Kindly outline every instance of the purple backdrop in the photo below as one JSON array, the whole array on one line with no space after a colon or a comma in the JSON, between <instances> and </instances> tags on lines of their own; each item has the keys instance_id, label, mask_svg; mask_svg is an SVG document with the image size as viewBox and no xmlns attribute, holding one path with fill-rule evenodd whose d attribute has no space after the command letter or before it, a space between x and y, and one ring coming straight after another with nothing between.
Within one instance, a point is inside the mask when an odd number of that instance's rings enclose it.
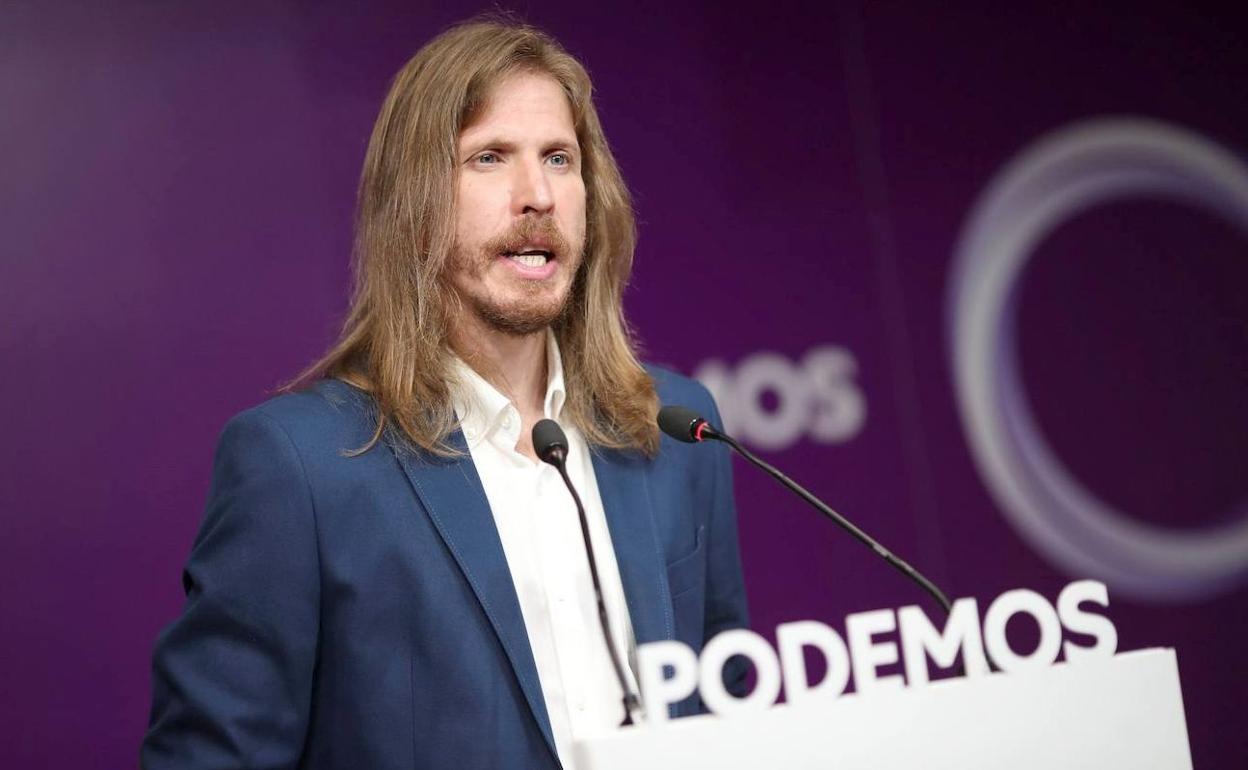
<instances>
[{"instance_id":1,"label":"purple backdrop","mask_svg":"<svg viewBox=\"0 0 1248 770\"><path fill-rule=\"evenodd\" d=\"M182 606L179 573L201 514L216 434L229 415L262 399L327 347L345 309L353 193L370 126L391 75L430 35L479 7L424 9L410 3L288 4L6 4L0 15L0 358L3 368L0 494L0 677L0 764L6 767L132 767L147 716L151 643ZM1248 57L1236 36L1244 20L1159 4L1070 10L997 3L919 12L905 4L819 6L562 2L518 7L584 59L595 78L602 117L635 195L642 237L628 307L651 359L702 376L717 387L731 423L774 460L956 594L990 598L1020 585L1054 596L1074 575L1017 529L977 463L957 400L951 361L952 267L960 234L988 184L1008 162L1050 131L1104 115L1156 119L1242 154L1248 110L1238 92ZM1174 535L1242 520L1248 450L1248 271L1243 219L1154 194L1086 208L1036 244L1011 300L1023 397L1053 451L1083 486L1131 519ZM756 629L770 634L778 622L812 617L839 625L846 612L923 602L916 590L827 523L739 465L737 482L745 565ZM1246 558L1234 555L1217 586L1180 595L1109 589L1121 648L1177 647L1196 766L1243 766L1248 753L1237 705L1248 684Z\"/></svg>"}]
</instances>

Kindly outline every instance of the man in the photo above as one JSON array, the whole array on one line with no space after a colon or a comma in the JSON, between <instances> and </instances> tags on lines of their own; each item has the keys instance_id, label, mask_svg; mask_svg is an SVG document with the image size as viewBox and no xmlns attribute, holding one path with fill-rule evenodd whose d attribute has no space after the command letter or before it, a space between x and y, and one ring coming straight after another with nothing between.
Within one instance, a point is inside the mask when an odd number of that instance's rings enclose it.
<instances>
[{"instance_id":1,"label":"man","mask_svg":"<svg viewBox=\"0 0 1248 770\"><path fill-rule=\"evenodd\" d=\"M529 430L542 417L559 420L569 436L569 471L586 506L611 623L631 689L635 645L675 637L699 649L715 632L746 624L728 459L720 450L661 440L654 422L660 400L715 414L705 389L670 372L638 365L620 308L636 238L628 195L601 131L584 68L543 33L517 24L473 23L452 29L427 45L397 75L373 132L359 190L356 291L341 341L291 392L235 417L222 432L205 519L185 571L186 609L156 644L152 720L141 754L145 768L550 768L570 766L572 741L621 723L621 693L597 616L576 510L556 471L537 460ZM677 709L688 714L700 708L693 697Z\"/></svg>"}]
</instances>

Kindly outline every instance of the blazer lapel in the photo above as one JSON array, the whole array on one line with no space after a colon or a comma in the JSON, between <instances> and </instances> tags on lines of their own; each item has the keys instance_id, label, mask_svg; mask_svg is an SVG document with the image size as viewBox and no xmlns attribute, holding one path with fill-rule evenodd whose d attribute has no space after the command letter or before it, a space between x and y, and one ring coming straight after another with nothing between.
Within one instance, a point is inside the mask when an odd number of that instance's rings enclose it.
<instances>
[{"instance_id":1,"label":"blazer lapel","mask_svg":"<svg viewBox=\"0 0 1248 770\"><path fill-rule=\"evenodd\" d=\"M447 442L461 454L452 458L443 458L396 449L395 453L426 511L478 599L504 649L535 718L552 753L557 757L552 731L521 610L505 555L484 490L462 434L458 429Z\"/></svg>"},{"instance_id":2,"label":"blazer lapel","mask_svg":"<svg viewBox=\"0 0 1248 770\"><path fill-rule=\"evenodd\" d=\"M608 524L637 645L652 641L674 638L674 620L666 572L666 566L654 521L646 471L646 461L635 455L613 450L594 450L592 459L596 480Z\"/></svg>"}]
</instances>

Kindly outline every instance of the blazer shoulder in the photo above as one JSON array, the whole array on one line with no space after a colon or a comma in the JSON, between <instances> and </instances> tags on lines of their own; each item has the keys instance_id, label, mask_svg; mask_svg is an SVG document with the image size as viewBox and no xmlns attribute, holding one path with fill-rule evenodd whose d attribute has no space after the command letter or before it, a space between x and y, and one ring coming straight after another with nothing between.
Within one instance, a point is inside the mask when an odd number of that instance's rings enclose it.
<instances>
[{"instance_id":1,"label":"blazer shoulder","mask_svg":"<svg viewBox=\"0 0 1248 770\"><path fill-rule=\"evenodd\" d=\"M377 417L372 398L365 393L339 380L325 379L316 382L304 389L276 396L236 415L227 424L225 430L244 425L267 422L280 428L292 442L306 452L322 448L334 454L364 446L371 438L375 429Z\"/></svg>"},{"instance_id":2,"label":"blazer shoulder","mask_svg":"<svg viewBox=\"0 0 1248 770\"><path fill-rule=\"evenodd\" d=\"M708 389L700 382L666 367L648 363L644 366L654 381L657 394L662 405L680 405L693 409L709 418L719 414L714 399Z\"/></svg>"}]
</instances>

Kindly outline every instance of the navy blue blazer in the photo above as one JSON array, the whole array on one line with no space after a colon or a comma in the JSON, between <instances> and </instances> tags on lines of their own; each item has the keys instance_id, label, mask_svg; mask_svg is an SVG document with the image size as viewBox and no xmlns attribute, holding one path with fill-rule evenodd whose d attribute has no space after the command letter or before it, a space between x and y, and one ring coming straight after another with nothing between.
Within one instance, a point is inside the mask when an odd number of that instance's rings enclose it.
<instances>
[{"instance_id":1,"label":"navy blue blazer","mask_svg":"<svg viewBox=\"0 0 1248 770\"><path fill-rule=\"evenodd\" d=\"M276 398L231 419L220 438L206 513L184 573L185 611L157 640L153 668L154 694L150 725L142 746L142 765L150 770L166 768L513 768L525 770L560 767L517 596L482 485L460 432L450 439L463 455L447 460L382 444L358 457L343 454L367 443L376 422L370 398L343 382L327 380L304 392ZM594 451L593 463L637 643L676 638L699 650L712 634L747 623L728 455L721 445L684 445L665 437L655 460L620 451ZM712 398L701 385L662 369L652 369L660 397L718 419ZM699 710L696 695L676 707L681 715Z\"/></svg>"}]
</instances>

